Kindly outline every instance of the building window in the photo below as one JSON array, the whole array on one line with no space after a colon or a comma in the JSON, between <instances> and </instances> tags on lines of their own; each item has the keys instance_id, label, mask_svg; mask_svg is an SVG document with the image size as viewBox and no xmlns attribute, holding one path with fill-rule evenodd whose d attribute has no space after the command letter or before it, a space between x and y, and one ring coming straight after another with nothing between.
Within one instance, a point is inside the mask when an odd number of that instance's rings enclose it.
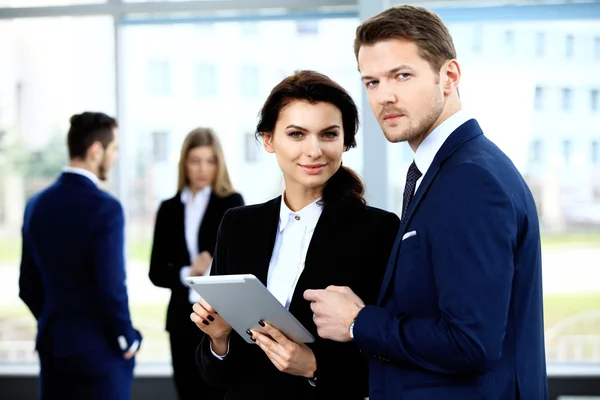
<instances>
[{"instance_id":1,"label":"building window","mask_svg":"<svg viewBox=\"0 0 600 400\"><path fill-rule=\"evenodd\" d=\"M545 54L545 33L543 32L539 32L536 34L535 45L535 55L538 57L543 57Z\"/></svg>"},{"instance_id":2,"label":"building window","mask_svg":"<svg viewBox=\"0 0 600 400\"><path fill-rule=\"evenodd\" d=\"M567 59L569 59L573 58L574 52L574 36L572 35L567 35L565 38L565 55Z\"/></svg>"},{"instance_id":3,"label":"building window","mask_svg":"<svg viewBox=\"0 0 600 400\"><path fill-rule=\"evenodd\" d=\"M169 133L165 131L156 131L152 133L152 147L153 163L159 163L168 161L169 146Z\"/></svg>"},{"instance_id":4,"label":"building window","mask_svg":"<svg viewBox=\"0 0 600 400\"><path fill-rule=\"evenodd\" d=\"M595 139L592 143L591 149L592 153L592 163L595 164L600 164L600 142L596 140Z\"/></svg>"},{"instance_id":5,"label":"building window","mask_svg":"<svg viewBox=\"0 0 600 400\"><path fill-rule=\"evenodd\" d=\"M259 68L256 66L243 66L241 73L241 92L243 97L248 98L256 98L259 94Z\"/></svg>"},{"instance_id":6,"label":"building window","mask_svg":"<svg viewBox=\"0 0 600 400\"><path fill-rule=\"evenodd\" d=\"M544 90L543 88L539 86L535 88L534 107L535 110L540 110L543 108L544 104Z\"/></svg>"},{"instance_id":7,"label":"building window","mask_svg":"<svg viewBox=\"0 0 600 400\"><path fill-rule=\"evenodd\" d=\"M572 141L567 139L563 141L563 157L565 164L566 165L570 165L573 153L573 146Z\"/></svg>"},{"instance_id":8,"label":"building window","mask_svg":"<svg viewBox=\"0 0 600 400\"><path fill-rule=\"evenodd\" d=\"M507 55L514 55L515 53L515 35L513 31L505 31L505 46Z\"/></svg>"},{"instance_id":9,"label":"building window","mask_svg":"<svg viewBox=\"0 0 600 400\"><path fill-rule=\"evenodd\" d=\"M563 88L562 91L562 109L566 111L568 111L572 109L572 89L568 88Z\"/></svg>"},{"instance_id":10,"label":"building window","mask_svg":"<svg viewBox=\"0 0 600 400\"><path fill-rule=\"evenodd\" d=\"M149 65L148 74L148 80L149 90L150 94L158 96L164 96L170 94L170 65L168 61L164 60L151 60Z\"/></svg>"},{"instance_id":11,"label":"building window","mask_svg":"<svg viewBox=\"0 0 600 400\"><path fill-rule=\"evenodd\" d=\"M537 139L532 142L530 149L530 160L534 162L541 162L543 159L543 143L541 140Z\"/></svg>"},{"instance_id":12,"label":"building window","mask_svg":"<svg viewBox=\"0 0 600 400\"><path fill-rule=\"evenodd\" d=\"M596 37L594 40L594 59L596 60L600 60L600 37Z\"/></svg>"},{"instance_id":13,"label":"building window","mask_svg":"<svg viewBox=\"0 0 600 400\"><path fill-rule=\"evenodd\" d=\"M304 19L296 21L296 30L297 34L302 35L314 35L318 34L319 30L319 20L309 19Z\"/></svg>"},{"instance_id":14,"label":"building window","mask_svg":"<svg viewBox=\"0 0 600 400\"><path fill-rule=\"evenodd\" d=\"M600 95L600 91L596 89L594 89L590 91L590 106L592 111L598 111L600 108L600 103L599 99Z\"/></svg>"},{"instance_id":15,"label":"building window","mask_svg":"<svg viewBox=\"0 0 600 400\"><path fill-rule=\"evenodd\" d=\"M245 133L245 161L248 163L254 163L260 160L260 150L259 141L257 141L255 135L252 133Z\"/></svg>"},{"instance_id":16,"label":"building window","mask_svg":"<svg viewBox=\"0 0 600 400\"><path fill-rule=\"evenodd\" d=\"M212 97L216 96L217 90L217 82L216 69L214 65L210 64L199 64L196 68L196 92L199 97Z\"/></svg>"}]
</instances>

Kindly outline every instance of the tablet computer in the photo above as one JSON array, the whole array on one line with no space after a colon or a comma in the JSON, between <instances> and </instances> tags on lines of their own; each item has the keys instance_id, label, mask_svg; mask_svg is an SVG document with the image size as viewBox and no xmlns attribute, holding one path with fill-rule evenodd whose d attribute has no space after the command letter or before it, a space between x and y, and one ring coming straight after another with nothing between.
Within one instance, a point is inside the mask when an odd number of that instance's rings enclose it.
<instances>
[{"instance_id":1,"label":"tablet computer","mask_svg":"<svg viewBox=\"0 0 600 400\"><path fill-rule=\"evenodd\" d=\"M254 275L248 274L246 275L229 275L189 277L185 279L189 286L193 289L214 308L225 321L245 340L249 343L254 343L246 332L247 329L255 330L263 333L264 329L257 323L262 320L277 328L287 337L297 343L314 343L314 338L303 325L299 323L296 319L267 289Z\"/></svg>"}]
</instances>

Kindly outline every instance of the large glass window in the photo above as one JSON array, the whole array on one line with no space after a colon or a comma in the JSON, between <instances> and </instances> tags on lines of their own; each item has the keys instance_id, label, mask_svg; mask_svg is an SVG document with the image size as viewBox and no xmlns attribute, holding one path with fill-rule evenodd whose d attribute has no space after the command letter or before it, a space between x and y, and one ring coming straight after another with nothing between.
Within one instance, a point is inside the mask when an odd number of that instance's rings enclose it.
<instances>
[{"instance_id":1,"label":"large glass window","mask_svg":"<svg viewBox=\"0 0 600 400\"><path fill-rule=\"evenodd\" d=\"M121 197L127 213L127 263L130 303L135 326L141 329L145 339L138 362L168 362L169 350L164 326L169 290L155 288L147 278L155 211L162 200L175 195L179 152L184 136L196 126L212 127L221 137L232 181L249 205L281 194L282 178L273 155L266 154L253 138L259 108L273 86L296 69L314 69L325 73L349 90L360 107L363 91L351 46L358 19L168 24L168 13L159 25L120 25L120 91L121 168L105 188ZM599 76L597 70L600 53L600 27L597 20L547 22L481 22L450 24L463 73L460 90L465 110L478 119L488 137L507 153L529 184L538 205L542 230L546 336L548 362L597 362L600 351L599 319L600 301L600 201L598 175L600 126L597 122ZM35 321L18 297L20 230L24 206L30 195L51 183L67 162L65 139L70 115L89 109L116 115L115 53L112 17L55 18L0 21L0 338L0 363L37 361L33 349ZM409 146L391 144L394 156L389 158L389 189L393 211L399 212L406 170L414 157ZM102 0L0 0L0 7L25 7L98 3ZM344 154L344 164L362 172L363 131L358 135L358 148ZM366 133L367 138L383 134L378 130ZM586 47L589 51L576 51L575 45Z\"/></svg>"}]
</instances>

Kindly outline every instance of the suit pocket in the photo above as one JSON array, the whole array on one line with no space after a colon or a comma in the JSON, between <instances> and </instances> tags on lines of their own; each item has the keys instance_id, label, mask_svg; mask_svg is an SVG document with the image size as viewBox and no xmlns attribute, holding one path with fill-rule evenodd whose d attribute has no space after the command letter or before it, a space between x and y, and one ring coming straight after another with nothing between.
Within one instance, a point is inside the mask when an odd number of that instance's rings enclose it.
<instances>
[{"instance_id":1,"label":"suit pocket","mask_svg":"<svg viewBox=\"0 0 600 400\"><path fill-rule=\"evenodd\" d=\"M418 233L406 238L400 242L400 247L399 252L402 253L416 249L420 247L420 238Z\"/></svg>"}]
</instances>

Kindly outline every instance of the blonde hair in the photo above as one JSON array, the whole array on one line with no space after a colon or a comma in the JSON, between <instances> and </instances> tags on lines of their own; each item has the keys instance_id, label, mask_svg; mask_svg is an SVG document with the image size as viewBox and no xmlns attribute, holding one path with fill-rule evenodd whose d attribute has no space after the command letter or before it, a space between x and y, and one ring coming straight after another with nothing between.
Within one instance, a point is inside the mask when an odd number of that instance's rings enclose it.
<instances>
[{"instance_id":1,"label":"blonde hair","mask_svg":"<svg viewBox=\"0 0 600 400\"><path fill-rule=\"evenodd\" d=\"M232 186L227 168L223 151L220 141L214 131L210 128L204 128L200 127L193 130L188 134L184 140L181 150L179 161L178 192L181 192L189 182L186 170L186 163L189 152L194 148L204 146L208 146L213 149L217 163L217 173L214 184L212 186L213 192L220 197L225 197L234 193L235 191Z\"/></svg>"}]
</instances>

